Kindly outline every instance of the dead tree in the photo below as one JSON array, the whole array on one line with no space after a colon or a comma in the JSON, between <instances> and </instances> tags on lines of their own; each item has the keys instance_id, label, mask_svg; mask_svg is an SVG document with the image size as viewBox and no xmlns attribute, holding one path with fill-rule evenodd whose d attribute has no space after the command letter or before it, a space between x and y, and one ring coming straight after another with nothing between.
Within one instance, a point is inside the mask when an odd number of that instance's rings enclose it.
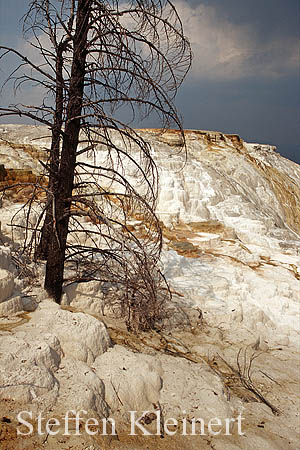
<instances>
[{"instance_id":1,"label":"dead tree","mask_svg":"<svg viewBox=\"0 0 300 450\"><path fill-rule=\"evenodd\" d=\"M152 328L161 315L167 291L162 285L164 281L157 266L162 242L160 225L154 211L157 194L157 171L148 142L130 126L138 116L141 120L153 113L159 116L161 128L176 127L183 133L181 122L173 103L174 97L190 66L191 58L190 46L184 36L181 21L172 3L167 0L133 0L126 2L115 0L32 0L24 20L24 34L34 51L34 57L26 57L17 50L2 46L2 59L8 54L14 54L20 61L5 84L12 82L16 90L23 84L37 85L44 93L41 105L13 105L0 109L0 115L21 115L47 126L51 132L51 146L48 150L48 161L44 166L48 178L47 197L35 230L25 248L33 251L36 258L46 260L45 290L60 303L66 263L76 268L76 277L81 280L100 279L120 286L122 313L126 318L129 327ZM127 223L134 218L143 220L143 232L135 230ZM117 110L124 106L129 119L124 123L117 119ZM99 151L106 157L99 162ZM132 173L128 177L128 166Z\"/></svg>"}]
</instances>

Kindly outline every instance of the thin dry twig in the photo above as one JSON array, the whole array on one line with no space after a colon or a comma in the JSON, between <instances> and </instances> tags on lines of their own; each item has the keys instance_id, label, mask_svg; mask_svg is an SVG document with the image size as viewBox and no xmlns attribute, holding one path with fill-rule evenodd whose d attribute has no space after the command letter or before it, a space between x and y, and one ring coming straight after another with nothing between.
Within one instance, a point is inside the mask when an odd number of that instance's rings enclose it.
<instances>
[{"instance_id":1,"label":"thin dry twig","mask_svg":"<svg viewBox=\"0 0 300 450\"><path fill-rule=\"evenodd\" d=\"M255 395L256 398L261 402L265 404L270 408L274 415L280 415L281 411L265 398L265 397L255 385L251 377L251 370L253 362L259 356L265 352L253 353L248 361L247 359L247 348L245 348L243 356L243 366L241 362L241 357L242 349L239 350L237 354L237 368L235 368L230 364L221 356L218 353L217 355L230 370L240 381L243 387Z\"/></svg>"}]
</instances>

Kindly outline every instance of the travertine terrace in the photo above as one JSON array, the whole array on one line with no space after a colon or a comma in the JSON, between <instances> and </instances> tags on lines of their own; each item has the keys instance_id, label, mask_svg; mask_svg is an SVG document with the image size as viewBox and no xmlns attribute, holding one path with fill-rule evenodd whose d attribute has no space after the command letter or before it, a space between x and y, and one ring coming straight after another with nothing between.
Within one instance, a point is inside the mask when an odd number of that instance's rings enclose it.
<instances>
[{"instance_id":1,"label":"travertine terrace","mask_svg":"<svg viewBox=\"0 0 300 450\"><path fill-rule=\"evenodd\" d=\"M187 322L174 329L171 322L164 331L131 335L106 309L110 293L104 292L100 282L72 285L65 288L62 307L47 298L42 288L42 263L37 269L34 284L20 278L11 255L12 242L10 219L22 206L25 200L17 195L4 199L1 208L0 285L0 447L4 449L82 449L203 449L296 449L299 441L299 359L300 247L300 166L281 156L274 146L244 142L238 135L188 129L185 133L186 151L181 149L182 137L177 131L138 130L149 142L160 173L159 196L156 210L162 224L164 239L161 264L173 292L174 305L182 310ZM46 148L50 142L48 128L23 125L0 125L0 183L16 180L40 176ZM156 411L160 407L164 417L199 417L205 419L244 416L242 437L234 424L231 435L180 436L180 428L175 436L147 438L127 435L128 413L130 409ZM32 435L21 439L17 435L17 412L25 409L51 417L61 417L67 409L84 409L93 417L114 417L117 422L118 438L106 439L96 436ZM131 228L142 235L145 225L141 218L132 217ZM105 148L99 147L94 156L99 163L105 159ZM15 243L22 242L22 231L14 235ZM128 175L134 181L134 170L127 166ZM21 213L18 220L20 225L24 219Z\"/></svg>"}]
</instances>

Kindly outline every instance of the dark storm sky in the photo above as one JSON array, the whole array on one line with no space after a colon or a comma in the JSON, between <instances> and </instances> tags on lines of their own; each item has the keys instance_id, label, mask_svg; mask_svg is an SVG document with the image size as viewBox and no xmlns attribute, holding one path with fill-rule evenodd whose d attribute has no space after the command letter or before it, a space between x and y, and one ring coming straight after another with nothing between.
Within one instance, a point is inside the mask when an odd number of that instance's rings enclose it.
<instances>
[{"instance_id":1,"label":"dark storm sky","mask_svg":"<svg viewBox=\"0 0 300 450\"><path fill-rule=\"evenodd\" d=\"M248 142L270 143L277 146L280 153L286 157L300 163L300 91L299 68L299 0L177 0L173 2L177 7L185 27L185 33L190 38L194 55L193 67L177 97L177 104L184 117L184 127L188 128L217 130L229 133L238 133ZM22 48L21 28L18 21L25 11L28 4L27 0L0 0L0 44ZM0 83L7 72L7 67L0 63ZM1 100L1 104L7 103L7 94L4 90ZM148 120L145 126L151 126Z\"/></svg>"}]
</instances>

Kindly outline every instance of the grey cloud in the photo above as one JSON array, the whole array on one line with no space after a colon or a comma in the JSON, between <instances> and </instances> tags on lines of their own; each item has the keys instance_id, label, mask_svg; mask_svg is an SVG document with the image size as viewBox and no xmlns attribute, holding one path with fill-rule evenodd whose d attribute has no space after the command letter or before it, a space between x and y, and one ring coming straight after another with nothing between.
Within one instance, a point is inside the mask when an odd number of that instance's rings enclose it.
<instances>
[{"instance_id":1,"label":"grey cloud","mask_svg":"<svg viewBox=\"0 0 300 450\"><path fill-rule=\"evenodd\" d=\"M231 80L252 77L276 78L290 75L298 69L298 61L299 57L298 42L290 36L269 35L263 41L259 36L256 25L246 22L232 22L230 15L222 14L222 10L216 6L208 5L201 1L195 6L186 0L175 0L175 4L182 19L185 31L191 42L194 55L194 61L192 71L192 76L197 79Z\"/></svg>"}]
</instances>

